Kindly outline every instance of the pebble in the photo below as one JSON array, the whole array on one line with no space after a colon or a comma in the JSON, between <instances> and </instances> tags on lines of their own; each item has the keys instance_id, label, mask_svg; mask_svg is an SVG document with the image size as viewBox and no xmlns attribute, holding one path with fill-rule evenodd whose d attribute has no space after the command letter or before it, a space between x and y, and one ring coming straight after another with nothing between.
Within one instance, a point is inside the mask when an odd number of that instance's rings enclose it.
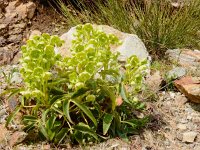
<instances>
[{"instance_id":1,"label":"pebble","mask_svg":"<svg viewBox=\"0 0 200 150\"><path fill-rule=\"evenodd\" d=\"M190 132L185 132L183 133L183 137L182 142L184 142L193 143L198 133L193 131L188 131Z\"/></svg>"},{"instance_id":2,"label":"pebble","mask_svg":"<svg viewBox=\"0 0 200 150\"><path fill-rule=\"evenodd\" d=\"M184 76L186 73L186 69L182 67L178 67L174 68L167 73L167 78L170 79L174 79Z\"/></svg>"},{"instance_id":3,"label":"pebble","mask_svg":"<svg viewBox=\"0 0 200 150\"><path fill-rule=\"evenodd\" d=\"M186 130L187 129L187 125L185 124L179 124L178 123L177 128L181 130Z\"/></svg>"},{"instance_id":4,"label":"pebble","mask_svg":"<svg viewBox=\"0 0 200 150\"><path fill-rule=\"evenodd\" d=\"M192 116L187 116L187 120L192 120Z\"/></svg>"},{"instance_id":5,"label":"pebble","mask_svg":"<svg viewBox=\"0 0 200 150\"><path fill-rule=\"evenodd\" d=\"M11 79L11 83L17 83L15 84L20 83L22 82L22 80L21 76L19 72L14 72Z\"/></svg>"},{"instance_id":6,"label":"pebble","mask_svg":"<svg viewBox=\"0 0 200 150\"><path fill-rule=\"evenodd\" d=\"M198 145L195 145L193 150L200 150L200 144L196 144Z\"/></svg>"},{"instance_id":7,"label":"pebble","mask_svg":"<svg viewBox=\"0 0 200 150\"><path fill-rule=\"evenodd\" d=\"M177 133L176 138L181 141L183 140L183 137L181 133Z\"/></svg>"},{"instance_id":8,"label":"pebble","mask_svg":"<svg viewBox=\"0 0 200 150\"><path fill-rule=\"evenodd\" d=\"M0 117L1 117L6 114L6 109L1 109L0 112Z\"/></svg>"},{"instance_id":9,"label":"pebble","mask_svg":"<svg viewBox=\"0 0 200 150\"><path fill-rule=\"evenodd\" d=\"M169 140L165 140L167 141L164 141L164 143L166 146L170 146L170 144Z\"/></svg>"},{"instance_id":10,"label":"pebble","mask_svg":"<svg viewBox=\"0 0 200 150\"><path fill-rule=\"evenodd\" d=\"M179 122L183 124L189 123L188 122L188 120L183 119L182 118Z\"/></svg>"},{"instance_id":11,"label":"pebble","mask_svg":"<svg viewBox=\"0 0 200 150\"><path fill-rule=\"evenodd\" d=\"M176 94L173 92L169 92L170 97L173 99L175 98Z\"/></svg>"},{"instance_id":12,"label":"pebble","mask_svg":"<svg viewBox=\"0 0 200 150\"><path fill-rule=\"evenodd\" d=\"M191 120L195 123L200 123L200 117L195 117Z\"/></svg>"}]
</instances>

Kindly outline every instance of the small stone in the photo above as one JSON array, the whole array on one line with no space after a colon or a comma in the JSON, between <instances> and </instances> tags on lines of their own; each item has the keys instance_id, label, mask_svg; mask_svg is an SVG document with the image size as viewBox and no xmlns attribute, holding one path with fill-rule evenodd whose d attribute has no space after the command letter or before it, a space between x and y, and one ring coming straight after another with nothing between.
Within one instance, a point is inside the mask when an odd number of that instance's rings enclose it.
<instances>
[{"instance_id":1,"label":"small stone","mask_svg":"<svg viewBox=\"0 0 200 150\"><path fill-rule=\"evenodd\" d=\"M20 22L22 23L12 25L13 28L20 28L24 29L26 27L26 23Z\"/></svg>"},{"instance_id":2,"label":"small stone","mask_svg":"<svg viewBox=\"0 0 200 150\"><path fill-rule=\"evenodd\" d=\"M1 116L6 115L6 109L1 109L0 112L0 117L3 117Z\"/></svg>"},{"instance_id":3,"label":"small stone","mask_svg":"<svg viewBox=\"0 0 200 150\"><path fill-rule=\"evenodd\" d=\"M11 13L15 12L16 11L16 7L19 5L19 1L17 0L16 0L12 2L9 2L9 4L5 9L6 13L10 14Z\"/></svg>"},{"instance_id":4,"label":"small stone","mask_svg":"<svg viewBox=\"0 0 200 150\"><path fill-rule=\"evenodd\" d=\"M35 3L31 2L29 2L26 4L27 8L27 17L30 19L32 19L34 15L36 8L36 7Z\"/></svg>"},{"instance_id":5,"label":"small stone","mask_svg":"<svg viewBox=\"0 0 200 150\"><path fill-rule=\"evenodd\" d=\"M30 39L31 39L36 35L41 35L42 33L38 30L34 30L32 31L31 32L29 38Z\"/></svg>"},{"instance_id":6,"label":"small stone","mask_svg":"<svg viewBox=\"0 0 200 150\"><path fill-rule=\"evenodd\" d=\"M10 98L10 100L8 102L8 107L10 111L14 111L18 104L17 98L15 97L14 97Z\"/></svg>"},{"instance_id":7,"label":"small stone","mask_svg":"<svg viewBox=\"0 0 200 150\"><path fill-rule=\"evenodd\" d=\"M173 92L169 92L170 97L173 99L175 98L176 94Z\"/></svg>"},{"instance_id":8,"label":"small stone","mask_svg":"<svg viewBox=\"0 0 200 150\"><path fill-rule=\"evenodd\" d=\"M184 142L193 143L197 135L197 132L191 131L189 132L187 132L183 133L183 138L182 142Z\"/></svg>"},{"instance_id":9,"label":"small stone","mask_svg":"<svg viewBox=\"0 0 200 150\"><path fill-rule=\"evenodd\" d=\"M182 118L179 122L183 124L189 123L188 122L188 120L183 119Z\"/></svg>"},{"instance_id":10,"label":"small stone","mask_svg":"<svg viewBox=\"0 0 200 150\"><path fill-rule=\"evenodd\" d=\"M4 23L0 24L0 35L1 35L5 36L3 35L8 31L8 27L7 24L2 24Z\"/></svg>"},{"instance_id":11,"label":"small stone","mask_svg":"<svg viewBox=\"0 0 200 150\"><path fill-rule=\"evenodd\" d=\"M187 120L192 120L192 116L188 115L190 116L187 116Z\"/></svg>"},{"instance_id":12,"label":"small stone","mask_svg":"<svg viewBox=\"0 0 200 150\"><path fill-rule=\"evenodd\" d=\"M183 140L183 137L181 133L177 133L176 138L181 141Z\"/></svg>"},{"instance_id":13,"label":"small stone","mask_svg":"<svg viewBox=\"0 0 200 150\"><path fill-rule=\"evenodd\" d=\"M122 97L120 96L116 98L116 102L117 106L120 106L123 102Z\"/></svg>"},{"instance_id":14,"label":"small stone","mask_svg":"<svg viewBox=\"0 0 200 150\"><path fill-rule=\"evenodd\" d=\"M184 124L179 124L178 123L177 128L181 130L186 130L187 128L188 127Z\"/></svg>"},{"instance_id":15,"label":"small stone","mask_svg":"<svg viewBox=\"0 0 200 150\"><path fill-rule=\"evenodd\" d=\"M22 81L21 74L18 72L14 72L11 79L11 83L21 83Z\"/></svg>"},{"instance_id":16,"label":"small stone","mask_svg":"<svg viewBox=\"0 0 200 150\"><path fill-rule=\"evenodd\" d=\"M184 106L184 104L189 100L183 95L179 95L175 97L175 104L180 107Z\"/></svg>"},{"instance_id":17,"label":"small stone","mask_svg":"<svg viewBox=\"0 0 200 150\"><path fill-rule=\"evenodd\" d=\"M0 124L0 148L2 148L2 146L6 146L8 137L9 135L9 131L6 129L4 124Z\"/></svg>"},{"instance_id":18,"label":"small stone","mask_svg":"<svg viewBox=\"0 0 200 150\"><path fill-rule=\"evenodd\" d=\"M27 133L20 131L22 132L19 131L17 131L13 133L10 138L9 143L10 146L13 146L19 143L20 143L26 138L27 134Z\"/></svg>"},{"instance_id":19,"label":"small stone","mask_svg":"<svg viewBox=\"0 0 200 150\"><path fill-rule=\"evenodd\" d=\"M195 145L193 149L194 150L200 150L200 145Z\"/></svg>"},{"instance_id":20,"label":"small stone","mask_svg":"<svg viewBox=\"0 0 200 150\"><path fill-rule=\"evenodd\" d=\"M22 35L18 34L19 35L10 35L8 39L8 41L12 43L16 43L16 44L20 42L21 42L22 38Z\"/></svg>"},{"instance_id":21,"label":"small stone","mask_svg":"<svg viewBox=\"0 0 200 150\"><path fill-rule=\"evenodd\" d=\"M200 117L195 117L191 120L195 123L200 123Z\"/></svg>"},{"instance_id":22,"label":"small stone","mask_svg":"<svg viewBox=\"0 0 200 150\"><path fill-rule=\"evenodd\" d=\"M164 144L167 146L170 146L170 144L169 140L165 141L164 140Z\"/></svg>"},{"instance_id":23,"label":"small stone","mask_svg":"<svg viewBox=\"0 0 200 150\"><path fill-rule=\"evenodd\" d=\"M152 75L148 76L146 80L146 83L149 89L153 92L158 92L160 90L160 86L162 81L162 78L159 71L157 71Z\"/></svg>"},{"instance_id":24,"label":"small stone","mask_svg":"<svg viewBox=\"0 0 200 150\"><path fill-rule=\"evenodd\" d=\"M6 24L10 24L15 23L20 20L17 16L17 13L13 13L9 14L11 13L6 13L5 16L4 23Z\"/></svg>"},{"instance_id":25,"label":"small stone","mask_svg":"<svg viewBox=\"0 0 200 150\"><path fill-rule=\"evenodd\" d=\"M175 68L174 68L167 73L167 78L170 79L176 79L186 75L186 69L182 67L177 67Z\"/></svg>"},{"instance_id":26,"label":"small stone","mask_svg":"<svg viewBox=\"0 0 200 150\"><path fill-rule=\"evenodd\" d=\"M1 47L5 46L7 41L4 37L0 36L0 47Z\"/></svg>"},{"instance_id":27,"label":"small stone","mask_svg":"<svg viewBox=\"0 0 200 150\"><path fill-rule=\"evenodd\" d=\"M198 103L200 103L200 78L196 77L197 78L188 76L186 77L184 77L179 80L174 81L174 83L178 90L180 91L193 102Z\"/></svg>"},{"instance_id":28,"label":"small stone","mask_svg":"<svg viewBox=\"0 0 200 150\"><path fill-rule=\"evenodd\" d=\"M43 145L43 150L49 150L51 148L49 144L45 144L47 145Z\"/></svg>"}]
</instances>

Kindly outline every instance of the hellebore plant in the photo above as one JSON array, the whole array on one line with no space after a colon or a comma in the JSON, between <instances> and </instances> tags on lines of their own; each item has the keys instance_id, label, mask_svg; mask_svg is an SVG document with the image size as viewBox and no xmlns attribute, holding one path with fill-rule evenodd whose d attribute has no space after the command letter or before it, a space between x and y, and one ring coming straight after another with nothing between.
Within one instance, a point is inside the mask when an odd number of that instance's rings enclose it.
<instances>
[{"instance_id":1,"label":"hellebore plant","mask_svg":"<svg viewBox=\"0 0 200 150\"><path fill-rule=\"evenodd\" d=\"M7 125L11 122L15 114L21 111L25 113L22 119L26 132L33 130L41 137L53 142L59 144L67 139L72 143L77 143L84 144L90 142L94 142L109 138L118 136L123 138L127 138L127 136L136 133L138 129L144 126L148 118L138 119L134 114L134 110L142 110L145 106L137 99L136 95L141 88L146 66L146 60L141 61L135 56L130 57L124 67L118 61L119 53L113 53L110 49L110 45L118 45L121 43L116 36L94 29L91 24L86 24L75 27L77 31L75 35L76 39L72 41L71 52L72 56L63 57L55 52L55 47L59 47L65 42L61 40L56 36L51 36L47 34L43 34L40 36L36 36L32 39L28 40L26 45L21 47L23 55L20 62L22 66L21 72L24 82L24 87L20 88L21 101L20 105L16 109L9 117L7 121Z\"/></svg>"}]
</instances>

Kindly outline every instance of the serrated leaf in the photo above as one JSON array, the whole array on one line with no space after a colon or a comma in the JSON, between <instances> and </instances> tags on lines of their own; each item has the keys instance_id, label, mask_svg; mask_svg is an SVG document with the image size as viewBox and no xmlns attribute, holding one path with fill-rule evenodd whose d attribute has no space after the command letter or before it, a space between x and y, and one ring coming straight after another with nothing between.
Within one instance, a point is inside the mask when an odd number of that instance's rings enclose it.
<instances>
[{"instance_id":1,"label":"serrated leaf","mask_svg":"<svg viewBox=\"0 0 200 150\"><path fill-rule=\"evenodd\" d=\"M103 135L106 135L109 129L113 119L113 115L111 114L105 114L103 120Z\"/></svg>"},{"instance_id":2,"label":"serrated leaf","mask_svg":"<svg viewBox=\"0 0 200 150\"><path fill-rule=\"evenodd\" d=\"M84 106L86 105L80 103L77 101L72 99L71 102L72 102L80 108L88 117L92 120L95 125L96 127L97 125L97 121L90 110L86 107L88 106Z\"/></svg>"}]
</instances>

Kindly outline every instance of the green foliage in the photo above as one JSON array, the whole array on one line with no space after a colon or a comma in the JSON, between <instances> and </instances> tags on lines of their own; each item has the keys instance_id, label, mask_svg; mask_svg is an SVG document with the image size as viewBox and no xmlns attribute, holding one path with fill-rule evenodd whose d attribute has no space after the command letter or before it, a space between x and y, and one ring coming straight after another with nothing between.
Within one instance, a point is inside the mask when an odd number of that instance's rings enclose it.
<instances>
[{"instance_id":1,"label":"green foliage","mask_svg":"<svg viewBox=\"0 0 200 150\"><path fill-rule=\"evenodd\" d=\"M163 54L161 50L165 50L169 48L171 49L176 48L183 48L188 47L199 48L198 44L200 40L197 34L199 29L200 21L200 1L192 0L189 2L184 2L184 5L177 8L173 7L170 2L168 2L165 0L157 0L144 6L144 10L138 9L137 5L135 11L139 24L135 28L136 33L143 39L147 47L152 48L150 49L154 52L152 53Z\"/></svg>"},{"instance_id":2,"label":"green foliage","mask_svg":"<svg viewBox=\"0 0 200 150\"><path fill-rule=\"evenodd\" d=\"M136 33L144 42L147 47L151 53L156 54L162 55L165 50L169 48L171 49L176 48L183 48L187 47L194 48L200 48L200 37L197 33L200 29L200 0L191 0L187 2L184 2L184 5L176 8L172 6L170 1L166 0L152 0L150 1L142 0L138 2L130 0L106 0L108 1L97 0L87 3L84 1L77 1L77 7L79 7L80 11L73 5L69 3L68 5L61 0L56 0L55 4L61 13L61 14L65 16L70 26L76 25L84 22L90 22L98 24L106 24L114 27L122 31L132 33Z\"/></svg>"},{"instance_id":3,"label":"green foliage","mask_svg":"<svg viewBox=\"0 0 200 150\"><path fill-rule=\"evenodd\" d=\"M146 61L140 61L135 55L129 58L126 65L126 71L120 71L121 66L118 62L119 53L111 53L110 46L114 44L120 44L120 41L113 35L108 35L101 31L96 30L89 24L77 26L77 30L76 39L72 41L72 45L71 50L72 56L63 58L58 54L55 53L54 48L62 45L63 41L56 36L50 36L46 33L41 36L36 36L32 39L27 41L26 45L22 47L23 55L21 61L22 68L21 73L25 84L20 93L22 94L21 104L7 120L7 125L12 120L15 114L22 109L26 109L23 120L25 126L24 130L28 132L34 130L46 139L60 145L65 139L69 139L71 143L77 143L84 144L88 142L100 141L109 137L114 137L119 136L126 139L128 135L136 133L138 129L144 126L148 119L146 117L142 119L137 119L134 115L134 110L143 110L144 104L137 100L135 95L142 86L142 82L146 67ZM120 97L123 102L122 104L117 104L116 99ZM125 86L129 88L127 90Z\"/></svg>"}]
</instances>

